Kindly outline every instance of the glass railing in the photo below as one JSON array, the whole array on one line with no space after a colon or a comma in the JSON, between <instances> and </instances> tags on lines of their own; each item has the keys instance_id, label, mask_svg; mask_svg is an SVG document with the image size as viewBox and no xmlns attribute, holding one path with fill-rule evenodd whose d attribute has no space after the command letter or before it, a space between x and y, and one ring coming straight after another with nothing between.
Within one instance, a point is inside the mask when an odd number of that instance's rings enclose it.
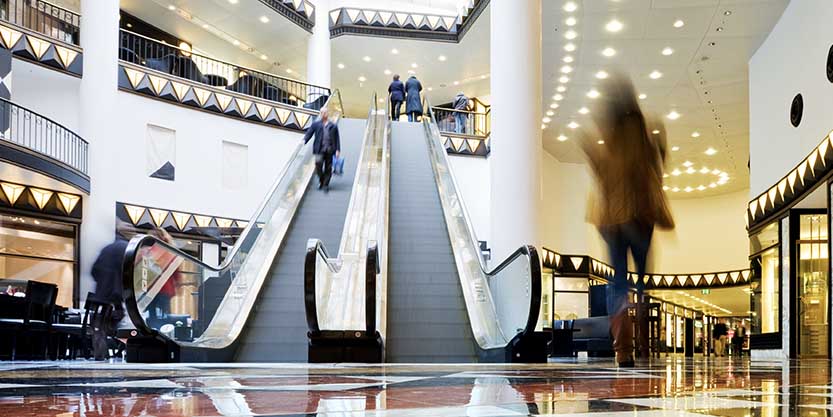
<instances>
[{"instance_id":1,"label":"glass railing","mask_svg":"<svg viewBox=\"0 0 833 417\"><path fill-rule=\"evenodd\" d=\"M490 136L490 108L483 111L475 111L459 110L441 107L432 107L432 111L436 121L439 131L444 134L448 133L453 134L475 136L483 138Z\"/></svg>"},{"instance_id":2,"label":"glass railing","mask_svg":"<svg viewBox=\"0 0 833 417\"><path fill-rule=\"evenodd\" d=\"M390 159L390 125L384 111L379 111L375 94L369 112L359 163L337 258L331 257L321 241L313 238L308 242L305 269L306 312L310 334L314 337L322 331L365 331L371 336L377 334L384 338L386 306L383 295L386 291L389 171Z\"/></svg>"},{"instance_id":3,"label":"glass railing","mask_svg":"<svg viewBox=\"0 0 833 417\"><path fill-rule=\"evenodd\" d=\"M440 140L440 135L435 113L429 112L429 117L423 118L432 164L452 248L474 337L482 350L505 349L513 339L530 336L534 331L540 309L541 295L541 266L537 251L533 246L522 246L495 268L488 270L470 219L449 164L448 156Z\"/></svg>"},{"instance_id":4,"label":"glass railing","mask_svg":"<svg viewBox=\"0 0 833 417\"><path fill-rule=\"evenodd\" d=\"M305 145L299 144L267 195L225 259L219 266L208 265L173 246L154 237L145 235L136 236L129 242L124 261L125 300L129 317L138 330L146 335L161 335L181 345L200 348L222 349L231 345L242 331L274 259L281 245L314 171L314 161L311 141ZM176 306L171 306L171 298L175 295L193 296L198 306L196 314L175 314ZM327 105L330 110L331 120L337 123L343 111L339 92L335 91Z\"/></svg>"},{"instance_id":5,"label":"glass railing","mask_svg":"<svg viewBox=\"0 0 833 417\"><path fill-rule=\"evenodd\" d=\"M80 45L80 14L71 11L42 0L0 0L0 19L63 42L75 45Z\"/></svg>"},{"instance_id":6,"label":"glass railing","mask_svg":"<svg viewBox=\"0 0 833 417\"><path fill-rule=\"evenodd\" d=\"M320 109L330 96L330 89L225 62L185 49L158 41L126 30L120 30L119 59L128 62L178 77L206 85L292 106L316 110Z\"/></svg>"}]
</instances>

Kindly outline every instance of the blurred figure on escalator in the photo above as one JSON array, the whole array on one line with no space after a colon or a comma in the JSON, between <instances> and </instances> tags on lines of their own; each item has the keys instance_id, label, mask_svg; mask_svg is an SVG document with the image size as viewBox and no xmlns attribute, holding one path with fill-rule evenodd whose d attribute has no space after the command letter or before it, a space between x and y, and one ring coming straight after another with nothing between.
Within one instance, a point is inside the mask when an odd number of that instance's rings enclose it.
<instances>
[{"instance_id":1,"label":"blurred figure on escalator","mask_svg":"<svg viewBox=\"0 0 833 417\"><path fill-rule=\"evenodd\" d=\"M107 335L115 334L118 322L124 318L125 314L123 304L123 261L128 242L127 237L129 230L128 224L117 219L115 240L103 248L95 261L90 273L96 283L94 296L97 301L111 304L114 308L108 328L95 328L93 335L93 352L96 360L106 359L107 353Z\"/></svg>"},{"instance_id":2,"label":"blurred figure on escalator","mask_svg":"<svg viewBox=\"0 0 833 417\"><path fill-rule=\"evenodd\" d=\"M406 100L406 114L407 112L409 122L414 122L418 121L418 117L422 115L423 109L420 94L423 88L420 82L415 75L411 75L405 84L405 88L407 93Z\"/></svg>"},{"instance_id":3,"label":"blurred figure on escalator","mask_svg":"<svg viewBox=\"0 0 833 417\"><path fill-rule=\"evenodd\" d=\"M177 269L173 271L164 283L157 294L153 299L148 308L151 318L162 319L171 313L171 300L176 294L177 284L180 280L180 273L178 270L178 265L172 265L173 262L178 262L175 254L166 248L158 245L153 245L145 256L151 258L158 266L160 271L164 274L168 269L172 267ZM164 228L157 228L150 231L149 235L153 236L170 246L175 247L175 243L173 238Z\"/></svg>"},{"instance_id":4,"label":"blurred figure on escalator","mask_svg":"<svg viewBox=\"0 0 833 417\"><path fill-rule=\"evenodd\" d=\"M406 92L404 83L400 81L400 77L399 74L395 74L391 83L388 89L391 107L391 121L398 121L401 114L401 106L405 99Z\"/></svg>"},{"instance_id":5,"label":"blurred figure on escalator","mask_svg":"<svg viewBox=\"0 0 833 417\"><path fill-rule=\"evenodd\" d=\"M594 137L588 132L584 133L581 143L597 182L596 192L588 207L588 220L595 224L608 247L610 260L615 270L613 282L607 287L607 308L618 366L633 366L633 327L629 317L628 252L632 254L639 278L637 288L637 324L640 356L647 355L647 318L644 305L643 283L651 240L655 226L665 229L672 229L674 224L662 186L666 148L664 131L659 121L646 121L639 106L637 95L629 78L621 74L614 74L602 85L600 102L593 114L598 136Z\"/></svg>"},{"instance_id":6,"label":"blurred figure on escalator","mask_svg":"<svg viewBox=\"0 0 833 417\"><path fill-rule=\"evenodd\" d=\"M456 110L455 115L455 132L459 134L466 133L466 127L468 119L468 114L466 113L469 109L469 99L463 92L459 92L456 96L453 102L453 108Z\"/></svg>"},{"instance_id":7,"label":"blurred figure on escalator","mask_svg":"<svg viewBox=\"0 0 833 417\"><path fill-rule=\"evenodd\" d=\"M340 138L338 126L330 121L328 109L323 107L320 111L320 118L314 122L307 130L304 136L304 143L307 143L314 135L313 149L316 171L319 181L319 189L324 191L325 193L329 191L329 186L333 171L333 159L340 157Z\"/></svg>"}]
</instances>

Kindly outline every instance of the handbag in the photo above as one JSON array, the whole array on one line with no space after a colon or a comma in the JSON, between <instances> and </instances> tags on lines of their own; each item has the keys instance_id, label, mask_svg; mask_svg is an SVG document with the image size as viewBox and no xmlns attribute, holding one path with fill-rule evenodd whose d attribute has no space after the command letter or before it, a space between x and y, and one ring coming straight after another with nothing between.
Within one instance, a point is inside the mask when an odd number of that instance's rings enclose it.
<instances>
[{"instance_id":1,"label":"handbag","mask_svg":"<svg viewBox=\"0 0 833 417\"><path fill-rule=\"evenodd\" d=\"M343 175L344 171L344 158L335 155L334 154L332 163L333 167L333 173L340 176Z\"/></svg>"}]
</instances>

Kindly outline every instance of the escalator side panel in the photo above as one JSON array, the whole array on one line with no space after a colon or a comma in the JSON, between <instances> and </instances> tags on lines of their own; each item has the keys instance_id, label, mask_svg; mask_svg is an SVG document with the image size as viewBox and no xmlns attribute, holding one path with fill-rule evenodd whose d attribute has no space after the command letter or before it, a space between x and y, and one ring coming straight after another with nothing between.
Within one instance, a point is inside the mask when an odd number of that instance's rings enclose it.
<instances>
[{"instance_id":1,"label":"escalator side panel","mask_svg":"<svg viewBox=\"0 0 833 417\"><path fill-rule=\"evenodd\" d=\"M388 362L477 362L477 354L466 307L430 161L423 125L414 123L394 123L392 127L391 164L388 290L388 326L386 356Z\"/></svg>"},{"instance_id":2,"label":"escalator side panel","mask_svg":"<svg viewBox=\"0 0 833 417\"><path fill-rule=\"evenodd\" d=\"M342 152L345 157L344 176L333 176L329 193L319 192L317 178L312 180L289 229L284 243L274 260L271 269L237 349L236 360L243 362L307 362L307 327L305 315L303 279L305 254L307 241L310 237L319 237L326 245L339 246L345 219L345 215L350 199L366 121L342 118L339 124Z\"/></svg>"}]
</instances>

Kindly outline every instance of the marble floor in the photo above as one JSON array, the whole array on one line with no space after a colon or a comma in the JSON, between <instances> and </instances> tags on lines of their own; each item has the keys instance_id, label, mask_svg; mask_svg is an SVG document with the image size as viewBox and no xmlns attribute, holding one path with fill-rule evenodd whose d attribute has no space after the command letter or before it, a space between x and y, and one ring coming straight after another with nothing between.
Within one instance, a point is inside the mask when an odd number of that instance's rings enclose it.
<instances>
[{"instance_id":1,"label":"marble floor","mask_svg":"<svg viewBox=\"0 0 833 417\"><path fill-rule=\"evenodd\" d=\"M830 361L763 362L725 358L660 358L623 371L608 361L569 361L531 365L411 365L201 364L149 365L91 362L42 362L16 363L0 362L0 417L37 416L280 416L359 417L465 416L482 417L535 416L676 416L680 417L725 416L740 417L763 416L830 416L833 408Z\"/></svg>"}]
</instances>

